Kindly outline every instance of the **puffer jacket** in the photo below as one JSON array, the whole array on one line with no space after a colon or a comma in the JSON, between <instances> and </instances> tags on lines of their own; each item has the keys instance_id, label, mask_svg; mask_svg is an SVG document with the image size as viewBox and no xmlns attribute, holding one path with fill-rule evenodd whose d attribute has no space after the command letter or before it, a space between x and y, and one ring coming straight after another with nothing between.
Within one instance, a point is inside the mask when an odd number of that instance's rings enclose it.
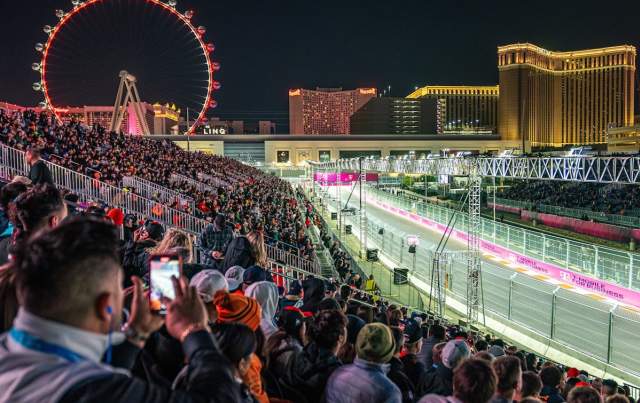
<instances>
[{"instance_id":1,"label":"puffer jacket","mask_svg":"<svg viewBox=\"0 0 640 403\"><path fill-rule=\"evenodd\" d=\"M288 367L280 381L289 389L295 390L300 396L293 399L297 402L303 397L307 403L317 403L321 402L327 381L333 372L341 366L342 362L331 352L322 348L318 348L316 344L312 342L305 347L302 351L293 355L288 362Z\"/></svg>"},{"instance_id":2,"label":"puffer jacket","mask_svg":"<svg viewBox=\"0 0 640 403\"><path fill-rule=\"evenodd\" d=\"M402 403L402 395L400 389L387 377L386 372L390 369L388 365L369 362L356 358L353 364L344 366L335 371L329 380L326 387L326 403L348 403L355 402L378 403Z\"/></svg>"}]
</instances>

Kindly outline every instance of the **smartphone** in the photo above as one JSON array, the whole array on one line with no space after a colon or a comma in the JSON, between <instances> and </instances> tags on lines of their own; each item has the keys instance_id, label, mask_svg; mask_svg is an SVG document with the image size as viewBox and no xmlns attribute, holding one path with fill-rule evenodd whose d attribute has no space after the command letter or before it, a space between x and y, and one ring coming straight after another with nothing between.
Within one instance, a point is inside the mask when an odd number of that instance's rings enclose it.
<instances>
[{"instance_id":1,"label":"smartphone","mask_svg":"<svg viewBox=\"0 0 640 403\"><path fill-rule=\"evenodd\" d=\"M151 310L162 314L166 314L166 306L163 300L167 299L171 300L175 298L175 292L171 278L174 276L177 278L182 274L182 260L179 255L169 254L154 254L149 257L150 288L149 297Z\"/></svg>"}]
</instances>

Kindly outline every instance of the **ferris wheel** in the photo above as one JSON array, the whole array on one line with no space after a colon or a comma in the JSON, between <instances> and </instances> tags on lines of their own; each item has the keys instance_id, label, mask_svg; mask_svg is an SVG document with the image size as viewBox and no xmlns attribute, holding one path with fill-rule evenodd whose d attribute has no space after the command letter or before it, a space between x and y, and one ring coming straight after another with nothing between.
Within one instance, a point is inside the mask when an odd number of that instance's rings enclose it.
<instances>
[{"instance_id":1,"label":"ferris wheel","mask_svg":"<svg viewBox=\"0 0 640 403\"><path fill-rule=\"evenodd\" d=\"M187 120L187 133L192 133L197 126L206 120L206 111L217 106L217 101L213 99L213 92L221 88L221 84L214 79L214 73L220 69L220 64L211 60L215 45L205 40L206 27L193 23L195 15L194 10L178 11L176 0L71 0L71 10L54 10L58 20L55 25L46 25L42 28L48 36L46 43L36 43L35 48L41 55L40 61L32 64L32 69L40 74L39 80L33 83L33 90L41 92L43 97L38 106L51 110L59 121L62 113L68 106L95 105L109 105L113 102L119 70L132 71L139 79L142 97L145 101L171 104L174 110L190 111L191 115Z\"/></svg>"}]
</instances>

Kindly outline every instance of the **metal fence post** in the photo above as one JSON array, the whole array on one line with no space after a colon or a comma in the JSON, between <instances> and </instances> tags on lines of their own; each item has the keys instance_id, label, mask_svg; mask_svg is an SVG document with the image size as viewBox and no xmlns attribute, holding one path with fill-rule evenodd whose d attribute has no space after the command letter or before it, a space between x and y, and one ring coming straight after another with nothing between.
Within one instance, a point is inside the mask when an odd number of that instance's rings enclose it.
<instances>
[{"instance_id":1,"label":"metal fence post","mask_svg":"<svg viewBox=\"0 0 640 403\"><path fill-rule=\"evenodd\" d=\"M555 314L556 310L557 298L556 294L560 288L560 286L553 291L552 295L551 320L550 339L554 339L555 327Z\"/></svg>"}]
</instances>

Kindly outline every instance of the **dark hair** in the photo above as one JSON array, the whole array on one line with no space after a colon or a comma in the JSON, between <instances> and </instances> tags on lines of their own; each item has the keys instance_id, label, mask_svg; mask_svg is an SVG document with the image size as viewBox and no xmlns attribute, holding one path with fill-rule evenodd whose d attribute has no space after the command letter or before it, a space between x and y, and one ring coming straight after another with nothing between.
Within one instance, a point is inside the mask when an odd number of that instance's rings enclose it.
<instances>
[{"instance_id":1,"label":"dark hair","mask_svg":"<svg viewBox=\"0 0 640 403\"><path fill-rule=\"evenodd\" d=\"M577 383L581 382L580 378L573 377L566 380L564 387L561 394L566 399L571 390L575 387Z\"/></svg>"},{"instance_id":2,"label":"dark hair","mask_svg":"<svg viewBox=\"0 0 640 403\"><path fill-rule=\"evenodd\" d=\"M567 401L569 403L602 403L602 399L599 393L594 388L590 387L579 387L572 389L568 396Z\"/></svg>"},{"instance_id":3,"label":"dark hair","mask_svg":"<svg viewBox=\"0 0 640 403\"><path fill-rule=\"evenodd\" d=\"M481 339L475 342L475 348L477 352L486 351L488 350L488 343L484 340Z\"/></svg>"},{"instance_id":4,"label":"dark hair","mask_svg":"<svg viewBox=\"0 0 640 403\"><path fill-rule=\"evenodd\" d=\"M339 294L341 299L346 301L347 299L351 296L352 290L350 286L346 284L344 284L340 287Z\"/></svg>"},{"instance_id":5,"label":"dark hair","mask_svg":"<svg viewBox=\"0 0 640 403\"><path fill-rule=\"evenodd\" d=\"M26 151L32 154L33 157L39 158L41 155L41 150L38 148L34 146L29 146Z\"/></svg>"},{"instance_id":6,"label":"dark hair","mask_svg":"<svg viewBox=\"0 0 640 403\"><path fill-rule=\"evenodd\" d=\"M522 384L521 395L523 398L539 394L542 388L542 382L539 376L535 372L531 371L527 371L522 374Z\"/></svg>"},{"instance_id":7,"label":"dark hair","mask_svg":"<svg viewBox=\"0 0 640 403\"><path fill-rule=\"evenodd\" d=\"M547 386L555 388L560 384L562 377L562 373L555 365L551 365L542 369L540 372L540 376L543 386Z\"/></svg>"},{"instance_id":8,"label":"dark hair","mask_svg":"<svg viewBox=\"0 0 640 403\"><path fill-rule=\"evenodd\" d=\"M537 357L534 353L528 353L525 358L528 372L529 371L536 371L535 364Z\"/></svg>"},{"instance_id":9,"label":"dark hair","mask_svg":"<svg viewBox=\"0 0 640 403\"><path fill-rule=\"evenodd\" d=\"M21 240L29 236L46 224L45 220L64 207L64 203L61 194L53 185L46 184L35 186L35 187L19 195L10 206L9 213L11 221L15 224L19 231L16 240Z\"/></svg>"},{"instance_id":10,"label":"dark hair","mask_svg":"<svg viewBox=\"0 0 640 403\"><path fill-rule=\"evenodd\" d=\"M444 340L445 338L446 331L444 327L440 325L432 325L429 329L428 334L439 340Z\"/></svg>"},{"instance_id":11,"label":"dark hair","mask_svg":"<svg viewBox=\"0 0 640 403\"><path fill-rule=\"evenodd\" d=\"M341 308L337 301L333 298L324 298L318 305L318 309L319 311L326 310L341 310Z\"/></svg>"},{"instance_id":12,"label":"dark hair","mask_svg":"<svg viewBox=\"0 0 640 403\"><path fill-rule=\"evenodd\" d=\"M44 232L18 245L14 254L17 288L23 305L29 312L48 318L67 318L71 321L81 317L94 308L94 301L99 292L103 292L102 283L111 275L115 281L119 267L119 258L117 250L119 237L115 226L108 222L91 217L75 217L65 222L50 231Z\"/></svg>"},{"instance_id":13,"label":"dark hair","mask_svg":"<svg viewBox=\"0 0 640 403\"><path fill-rule=\"evenodd\" d=\"M630 403L630 401L628 397L620 391L619 390L616 394L606 397L605 402L608 403Z\"/></svg>"},{"instance_id":14,"label":"dark hair","mask_svg":"<svg viewBox=\"0 0 640 403\"><path fill-rule=\"evenodd\" d=\"M309 338L319 347L329 349L335 348L341 335L346 336L347 318L340 310L325 310L319 312L309 324L308 331Z\"/></svg>"},{"instance_id":15,"label":"dark hair","mask_svg":"<svg viewBox=\"0 0 640 403\"><path fill-rule=\"evenodd\" d=\"M618 389L618 383L615 381L611 379L604 379L602 382L603 387L605 388L605 392L607 396L610 396L616 394Z\"/></svg>"},{"instance_id":16,"label":"dark hair","mask_svg":"<svg viewBox=\"0 0 640 403\"><path fill-rule=\"evenodd\" d=\"M372 308L368 306L360 304L359 304L356 311L356 316L360 317L366 323L372 323L374 320L374 313Z\"/></svg>"},{"instance_id":17,"label":"dark hair","mask_svg":"<svg viewBox=\"0 0 640 403\"><path fill-rule=\"evenodd\" d=\"M27 191L28 187L22 183L14 182L5 185L0 192L0 206L4 211L8 213L10 204L15 199L21 194Z\"/></svg>"},{"instance_id":18,"label":"dark hair","mask_svg":"<svg viewBox=\"0 0 640 403\"><path fill-rule=\"evenodd\" d=\"M495 393L497 378L489 363L483 360L473 359L464 360L454 371L453 382L453 395L463 403L487 403Z\"/></svg>"},{"instance_id":19,"label":"dark hair","mask_svg":"<svg viewBox=\"0 0 640 403\"><path fill-rule=\"evenodd\" d=\"M236 367L242 359L250 356L255 350L257 346L256 335L249 327L241 323L220 323L216 325L216 337L221 351L231 362Z\"/></svg>"},{"instance_id":20,"label":"dark hair","mask_svg":"<svg viewBox=\"0 0 640 403\"><path fill-rule=\"evenodd\" d=\"M401 328L396 326L391 326L390 328L395 341L395 354L400 353L404 345L404 334Z\"/></svg>"},{"instance_id":21,"label":"dark hair","mask_svg":"<svg viewBox=\"0 0 640 403\"><path fill-rule=\"evenodd\" d=\"M513 356L502 356L493 361L492 365L498 379L497 388L498 392L508 392L516 389L521 371L520 360Z\"/></svg>"}]
</instances>

